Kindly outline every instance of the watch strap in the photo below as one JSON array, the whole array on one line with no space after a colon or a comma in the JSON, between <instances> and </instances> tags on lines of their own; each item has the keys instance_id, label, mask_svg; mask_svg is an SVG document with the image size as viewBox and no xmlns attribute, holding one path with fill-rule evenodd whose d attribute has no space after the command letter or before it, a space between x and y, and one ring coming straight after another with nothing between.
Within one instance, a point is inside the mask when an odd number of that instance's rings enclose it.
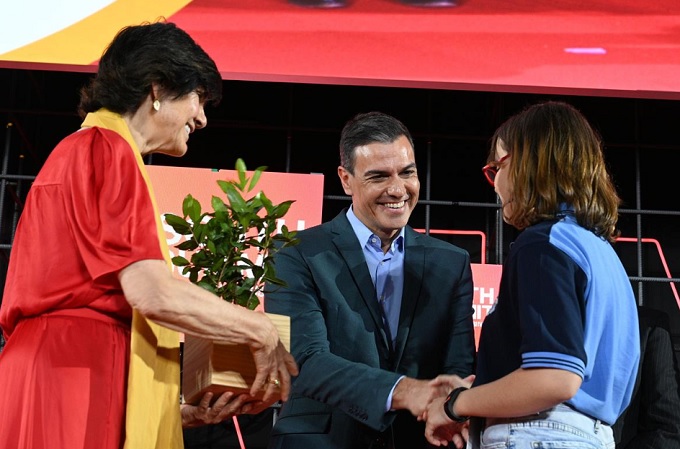
<instances>
[{"instance_id":1,"label":"watch strap","mask_svg":"<svg viewBox=\"0 0 680 449\"><path fill-rule=\"evenodd\" d=\"M444 403L444 411L448 418L455 422L461 423L465 422L471 418L468 416L459 416L453 411L453 407L455 402L462 391L468 390L468 388L462 387L458 387L451 391Z\"/></svg>"}]
</instances>

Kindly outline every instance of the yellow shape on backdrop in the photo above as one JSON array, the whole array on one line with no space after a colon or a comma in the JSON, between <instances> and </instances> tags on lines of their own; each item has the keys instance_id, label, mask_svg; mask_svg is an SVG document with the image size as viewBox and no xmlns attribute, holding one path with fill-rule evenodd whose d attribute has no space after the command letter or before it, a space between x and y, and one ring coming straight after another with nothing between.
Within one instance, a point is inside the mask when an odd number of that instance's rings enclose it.
<instances>
[{"instance_id":1,"label":"yellow shape on backdrop","mask_svg":"<svg viewBox=\"0 0 680 449\"><path fill-rule=\"evenodd\" d=\"M136 25L146 22L155 22L163 18L168 18L189 4L192 0L117 0L93 14L55 33L31 43L0 55L0 60L11 61L81 65L88 65L98 61L106 47L121 28L130 25Z\"/></svg>"}]
</instances>

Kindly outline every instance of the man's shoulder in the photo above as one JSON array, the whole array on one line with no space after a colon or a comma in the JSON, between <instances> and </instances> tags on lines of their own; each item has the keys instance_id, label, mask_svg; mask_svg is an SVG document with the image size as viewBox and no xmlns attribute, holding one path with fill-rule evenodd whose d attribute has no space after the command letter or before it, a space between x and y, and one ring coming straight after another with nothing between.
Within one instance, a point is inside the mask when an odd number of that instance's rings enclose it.
<instances>
[{"instance_id":1,"label":"man's shoulder","mask_svg":"<svg viewBox=\"0 0 680 449\"><path fill-rule=\"evenodd\" d=\"M297 235L302 241L310 238L331 237L334 235L341 235L347 233L354 233L346 217L342 214L341 214L328 221L318 224L297 232Z\"/></svg>"},{"instance_id":2,"label":"man's shoulder","mask_svg":"<svg viewBox=\"0 0 680 449\"><path fill-rule=\"evenodd\" d=\"M296 236L298 240L298 244L293 247L302 252L306 252L313 249L315 252L332 244L333 239L338 235L338 232L333 230L332 222L326 222L301 230L297 231Z\"/></svg>"},{"instance_id":3,"label":"man's shoulder","mask_svg":"<svg viewBox=\"0 0 680 449\"><path fill-rule=\"evenodd\" d=\"M322 237L320 236L331 235L331 222L326 222L298 231L297 235L301 240L305 240L309 238Z\"/></svg>"},{"instance_id":4,"label":"man's shoulder","mask_svg":"<svg viewBox=\"0 0 680 449\"><path fill-rule=\"evenodd\" d=\"M464 249L442 239L416 231L412 227L407 227L406 230L405 235L407 247L411 244L423 246L432 249L436 249L454 253L463 256L468 256L468 252Z\"/></svg>"}]
</instances>

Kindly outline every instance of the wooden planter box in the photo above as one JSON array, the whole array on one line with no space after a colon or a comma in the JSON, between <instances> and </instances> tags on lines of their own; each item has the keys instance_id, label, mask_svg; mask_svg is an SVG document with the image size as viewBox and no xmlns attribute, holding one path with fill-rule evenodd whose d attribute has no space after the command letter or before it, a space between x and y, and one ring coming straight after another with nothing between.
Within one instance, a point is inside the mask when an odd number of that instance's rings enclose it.
<instances>
[{"instance_id":1,"label":"wooden planter box","mask_svg":"<svg viewBox=\"0 0 680 449\"><path fill-rule=\"evenodd\" d=\"M183 368L182 391L185 401L191 404L197 404L205 393L214 392L213 400L226 391L232 391L236 393L248 393L256 375L256 370L250 349L245 345L227 345L197 337L185 335L183 354ZM290 351L290 317L282 315L267 314L276 327L283 345ZM263 389L257 397L261 398L264 393Z\"/></svg>"}]
</instances>

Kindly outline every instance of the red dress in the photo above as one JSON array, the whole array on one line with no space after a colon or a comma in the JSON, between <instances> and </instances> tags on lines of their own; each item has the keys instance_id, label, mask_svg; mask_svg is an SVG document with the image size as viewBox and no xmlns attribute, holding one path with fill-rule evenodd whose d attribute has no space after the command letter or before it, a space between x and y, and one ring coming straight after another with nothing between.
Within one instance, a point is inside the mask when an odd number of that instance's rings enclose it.
<instances>
[{"instance_id":1,"label":"red dress","mask_svg":"<svg viewBox=\"0 0 680 449\"><path fill-rule=\"evenodd\" d=\"M151 198L130 146L118 133L102 128L87 128L68 136L54 149L32 186L17 229L0 314L0 321L7 343L0 357L0 449L119 449L123 445L127 373L129 360L131 309L124 297L118 279L118 271L134 262L147 259L163 259Z\"/></svg>"}]
</instances>

